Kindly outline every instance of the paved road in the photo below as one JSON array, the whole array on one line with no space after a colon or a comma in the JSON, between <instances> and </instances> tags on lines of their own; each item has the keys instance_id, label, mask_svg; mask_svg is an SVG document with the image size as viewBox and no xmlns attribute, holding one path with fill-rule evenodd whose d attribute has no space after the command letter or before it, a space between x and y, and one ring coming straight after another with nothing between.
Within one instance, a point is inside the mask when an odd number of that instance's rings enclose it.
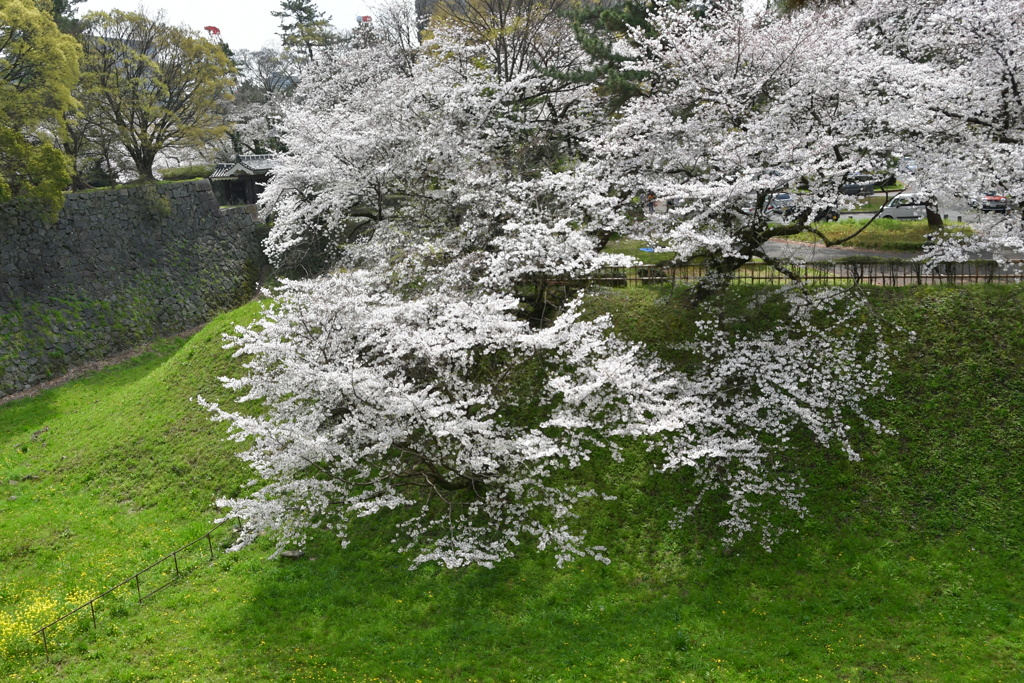
<instances>
[{"instance_id":1,"label":"paved road","mask_svg":"<svg viewBox=\"0 0 1024 683\"><path fill-rule=\"evenodd\" d=\"M858 256L881 258L890 258L911 259L921 254L917 252L899 252L881 251L844 247L835 247L827 248L821 245L777 239L772 239L764 245L765 252L772 258L809 262L818 261L829 261L847 257Z\"/></svg>"},{"instance_id":2,"label":"paved road","mask_svg":"<svg viewBox=\"0 0 1024 683\"><path fill-rule=\"evenodd\" d=\"M855 256L886 258L911 259L920 255L920 252L881 251L848 247L837 247L827 248L823 246L774 238L765 245L765 250L769 256L807 262L826 261ZM986 214L965 204L939 207L945 220L975 222L996 216L999 214ZM874 212L842 212L840 219L854 219L863 220L871 217ZM1004 251L998 255L1007 260L1024 260L1024 253ZM993 258L995 254L991 252L982 252L976 257L982 259ZM884 192L875 194L876 197L886 197ZM895 196L895 192L890 192L889 197Z\"/></svg>"},{"instance_id":3,"label":"paved road","mask_svg":"<svg viewBox=\"0 0 1024 683\"><path fill-rule=\"evenodd\" d=\"M827 248L821 245L777 239L772 239L764 245L765 251L770 257L804 262L827 261L856 256L870 257L888 259L912 259L922 254L918 252L881 251L846 247L835 247ZM1000 257L1007 261L1024 261L1024 253L1006 250L999 253ZM991 259L996 255L990 251L982 251L977 254L976 259Z\"/></svg>"}]
</instances>

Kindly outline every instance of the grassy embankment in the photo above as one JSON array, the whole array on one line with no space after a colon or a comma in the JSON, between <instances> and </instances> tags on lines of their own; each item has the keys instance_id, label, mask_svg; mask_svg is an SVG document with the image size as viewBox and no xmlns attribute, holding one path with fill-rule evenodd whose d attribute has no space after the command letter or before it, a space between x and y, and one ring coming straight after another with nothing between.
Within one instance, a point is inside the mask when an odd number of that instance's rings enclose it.
<instances>
[{"instance_id":1,"label":"grassy embankment","mask_svg":"<svg viewBox=\"0 0 1024 683\"><path fill-rule=\"evenodd\" d=\"M488 570L411 572L391 551L383 524L368 520L344 552L326 537L313 542L302 561L267 561L268 544L198 564L188 577L137 607L130 592L99 610L97 630L85 618L58 634L52 666L30 656L26 631L82 597L116 582L209 527L214 496L234 493L249 475L191 397L197 394L225 398L215 378L238 369L220 347L220 333L255 314L252 305L222 317L188 342L166 342L139 359L0 409L0 670L4 680L69 681L798 681L1013 681L1024 677L1024 520L1024 365L1024 289L1012 286L883 290L872 293L880 312L920 334L893 372L892 399L871 407L899 436L857 435L862 463L807 446L799 456L810 487L810 519L770 555L747 543L724 555L707 516L678 531L667 528L671 511L689 499L679 479L652 477L640 459L619 466L599 457L587 475L618 492L620 499L584 510L591 541L609 546L611 566L583 561L557 571L550 557L530 554ZM663 351L687 334L688 313L654 288L614 291L592 302L592 309L612 311L620 330Z\"/></svg>"}]
</instances>

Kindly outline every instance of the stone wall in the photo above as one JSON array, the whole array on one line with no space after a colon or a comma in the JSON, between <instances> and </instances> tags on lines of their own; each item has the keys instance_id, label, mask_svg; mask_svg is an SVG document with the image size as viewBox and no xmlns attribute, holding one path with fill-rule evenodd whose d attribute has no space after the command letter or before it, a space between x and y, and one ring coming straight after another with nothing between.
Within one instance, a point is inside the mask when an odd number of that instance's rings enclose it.
<instances>
[{"instance_id":1,"label":"stone wall","mask_svg":"<svg viewBox=\"0 0 1024 683\"><path fill-rule=\"evenodd\" d=\"M56 225L28 212L0 206L0 397L19 391L82 362L100 358L130 346L200 325L220 310L239 305L251 297L267 263L259 245L266 233L252 205L220 210L208 180L68 194Z\"/></svg>"}]
</instances>

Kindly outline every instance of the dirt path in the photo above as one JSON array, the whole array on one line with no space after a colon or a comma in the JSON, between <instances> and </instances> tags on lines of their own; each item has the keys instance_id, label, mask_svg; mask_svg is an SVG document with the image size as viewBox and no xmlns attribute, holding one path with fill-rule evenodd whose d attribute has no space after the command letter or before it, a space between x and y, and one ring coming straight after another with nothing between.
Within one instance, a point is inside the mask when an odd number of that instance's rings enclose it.
<instances>
[{"instance_id":1,"label":"dirt path","mask_svg":"<svg viewBox=\"0 0 1024 683\"><path fill-rule=\"evenodd\" d=\"M110 366L115 365L148 352L153 348L155 341L146 344L128 349L107 357L80 365L72 368L62 375L52 378L21 391L0 398L0 406L12 401L35 396L41 392L61 385ZM166 339L181 338L188 338L195 334L206 325L201 325L164 338Z\"/></svg>"}]
</instances>

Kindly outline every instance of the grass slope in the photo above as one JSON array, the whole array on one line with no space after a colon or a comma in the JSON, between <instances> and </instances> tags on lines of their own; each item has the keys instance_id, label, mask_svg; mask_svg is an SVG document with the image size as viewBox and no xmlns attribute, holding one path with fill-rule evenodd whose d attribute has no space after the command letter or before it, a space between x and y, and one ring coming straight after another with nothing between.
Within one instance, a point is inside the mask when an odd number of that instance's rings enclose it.
<instances>
[{"instance_id":1,"label":"grass slope","mask_svg":"<svg viewBox=\"0 0 1024 683\"><path fill-rule=\"evenodd\" d=\"M893 374L892 401L879 401L874 410L899 436L858 435L864 461L856 464L809 447L802 454L813 518L769 555L750 544L724 555L709 517L675 532L665 524L673 509L688 501L683 481L651 477L639 458L628 465L602 461L588 473L617 489L620 499L585 511L591 541L609 545L610 567L586 561L556 571L550 557L529 554L491 570L411 572L389 546L385 520L367 522L344 552L325 537L311 545L302 561L267 561L267 544L207 562L193 559L188 577L136 607L128 594L100 610L97 630L85 618L57 635L52 665L35 656L25 632L85 593L109 586L209 527L214 496L233 492L249 475L231 456L233 446L189 399L196 394L224 398L215 379L235 367L220 346L220 333L256 314L252 305L221 318L187 343L168 342L144 357L39 396L0 408L0 675L8 680L125 681L789 681L1012 681L1024 678L1024 610L1021 572L1024 421L1020 408L1024 394L1024 289L1014 287L882 289L871 294L887 317L920 333ZM688 312L654 288L606 293L590 305L615 315L618 328L667 354L688 329Z\"/></svg>"}]
</instances>

